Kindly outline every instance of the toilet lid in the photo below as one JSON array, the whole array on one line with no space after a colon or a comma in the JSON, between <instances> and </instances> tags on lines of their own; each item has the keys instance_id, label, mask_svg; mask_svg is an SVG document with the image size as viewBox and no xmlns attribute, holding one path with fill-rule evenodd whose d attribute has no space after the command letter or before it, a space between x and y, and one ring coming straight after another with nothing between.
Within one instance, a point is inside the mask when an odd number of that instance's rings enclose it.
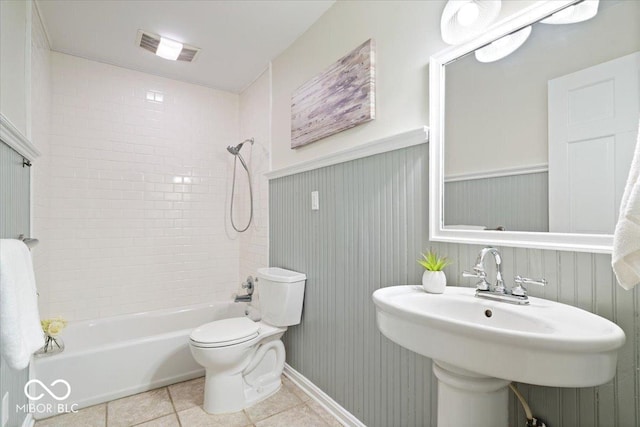
<instances>
[{"instance_id":1,"label":"toilet lid","mask_svg":"<svg viewBox=\"0 0 640 427\"><path fill-rule=\"evenodd\" d=\"M203 325L193 330L190 336L191 341L197 343L208 344L229 345L243 342L251 339L257 336L259 332L259 327L258 323L252 321L248 318L244 317L238 317L219 320Z\"/></svg>"}]
</instances>

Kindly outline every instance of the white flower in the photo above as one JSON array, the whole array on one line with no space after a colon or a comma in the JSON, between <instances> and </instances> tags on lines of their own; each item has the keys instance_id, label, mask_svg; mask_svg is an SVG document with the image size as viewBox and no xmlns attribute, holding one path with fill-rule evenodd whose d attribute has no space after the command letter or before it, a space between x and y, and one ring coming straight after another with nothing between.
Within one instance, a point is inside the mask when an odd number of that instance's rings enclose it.
<instances>
[{"instance_id":1,"label":"white flower","mask_svg":"<svg viewBox=\"0 0 640 427\"><path fill-rule=\"evenodd\" d=\"M58 335L62 330L65 326L63 322L59 320L52 320L49 324L47 328L46 333L50 336L54 337Z\"/></svg>"}]
</instances>

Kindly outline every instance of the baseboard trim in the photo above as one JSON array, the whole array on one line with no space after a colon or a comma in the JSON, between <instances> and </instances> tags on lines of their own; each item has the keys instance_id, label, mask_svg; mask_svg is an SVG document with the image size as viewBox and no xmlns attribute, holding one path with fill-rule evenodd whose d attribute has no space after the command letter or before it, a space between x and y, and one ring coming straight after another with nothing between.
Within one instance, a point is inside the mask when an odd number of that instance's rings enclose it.
<instances>
[{"instance_id":1,"label":"baseboard trim","mask_svg":"<svg viewBox=\"0 0 640 427\"><path fill-rule=\"evenodd\" d=\"M35 420L32 414L30 413L28 413L25 417L24 419L21 427L33 427L35 424Z\"/></svg>"},{"instance_id":2,"label":"baseboard trim","mask_svg":"<svg viewBox=\"0 0 640 427\"><path fill-rule=\"evenodd\" d=\"M289 364L285 364L284 371L284 375L292 381L297 386L310 396L314 400L318 403L328 412L332 415L342 424L347 427L367 427L360 420L340 405L328 395L300 373L293 369Z\"/></svg>"}]
</instances>

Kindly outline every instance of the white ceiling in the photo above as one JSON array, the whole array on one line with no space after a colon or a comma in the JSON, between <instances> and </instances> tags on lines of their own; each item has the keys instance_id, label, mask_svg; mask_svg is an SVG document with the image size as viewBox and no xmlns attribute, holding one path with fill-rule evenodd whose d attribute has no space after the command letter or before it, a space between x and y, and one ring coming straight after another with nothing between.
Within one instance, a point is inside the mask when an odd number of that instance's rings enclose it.
<instances>
[{"instance_id":1,"label":"white ceiling","mask_svg":"<svg viewBox=\"0 0 640 427\"><path fill-rule=\"evenodd\" d=\"M265 70L269 62L285 49L304 32L333 4L334 0L256 0L195 1L163 0L148 1L84 0L39 0L38 5L53 50L102 62L189 82L234 92L240 92ZM202 49L194 63L165 60L135 45L138 29L143 29Z\"/></svg>"}]
</instances>

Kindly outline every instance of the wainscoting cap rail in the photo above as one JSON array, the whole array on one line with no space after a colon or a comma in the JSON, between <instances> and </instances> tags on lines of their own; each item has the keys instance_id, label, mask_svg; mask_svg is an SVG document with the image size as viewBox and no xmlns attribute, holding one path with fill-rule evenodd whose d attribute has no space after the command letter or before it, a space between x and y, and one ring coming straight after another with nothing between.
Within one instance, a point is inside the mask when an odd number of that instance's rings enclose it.
<instances>
[{"instance_id":1,"label":"wainscoting cap rail","mask_svg":"<svg viewBox=\"0 0 640 427\"><path fill-rule=\"evenodd\" d=\"M474 172L457 174L445 175L444 179L444 183L483 179L504 177L548 172L548 163L538 164L533 165L499 169L495 169L478 172Z\"/></svg>"},{"instance_id":2,"label":"wainscoting cap rail","mask_svg":"<svg viewBox=\"0 0 640 427\"><path fill-rule=\"evenodd\" d=\"M6 144L28 160L33 161L41 155L40 151L19 131L7 117L0 113L0 140Z\"/></svg>"},{"instance_id":3,"label":"wainscoting cap rail","mask_svg":"<svg viewBox=\"0 0 640 427\"><path fill-rule=\"evenodd\" d=\"M269 180L312 170L375 155L408 147L421 144L428 142L429 136L429 128L423 125L422 127L358 145L353 147L289 166L265 173L265 175Z\"/></svg>"}]
</instances>

